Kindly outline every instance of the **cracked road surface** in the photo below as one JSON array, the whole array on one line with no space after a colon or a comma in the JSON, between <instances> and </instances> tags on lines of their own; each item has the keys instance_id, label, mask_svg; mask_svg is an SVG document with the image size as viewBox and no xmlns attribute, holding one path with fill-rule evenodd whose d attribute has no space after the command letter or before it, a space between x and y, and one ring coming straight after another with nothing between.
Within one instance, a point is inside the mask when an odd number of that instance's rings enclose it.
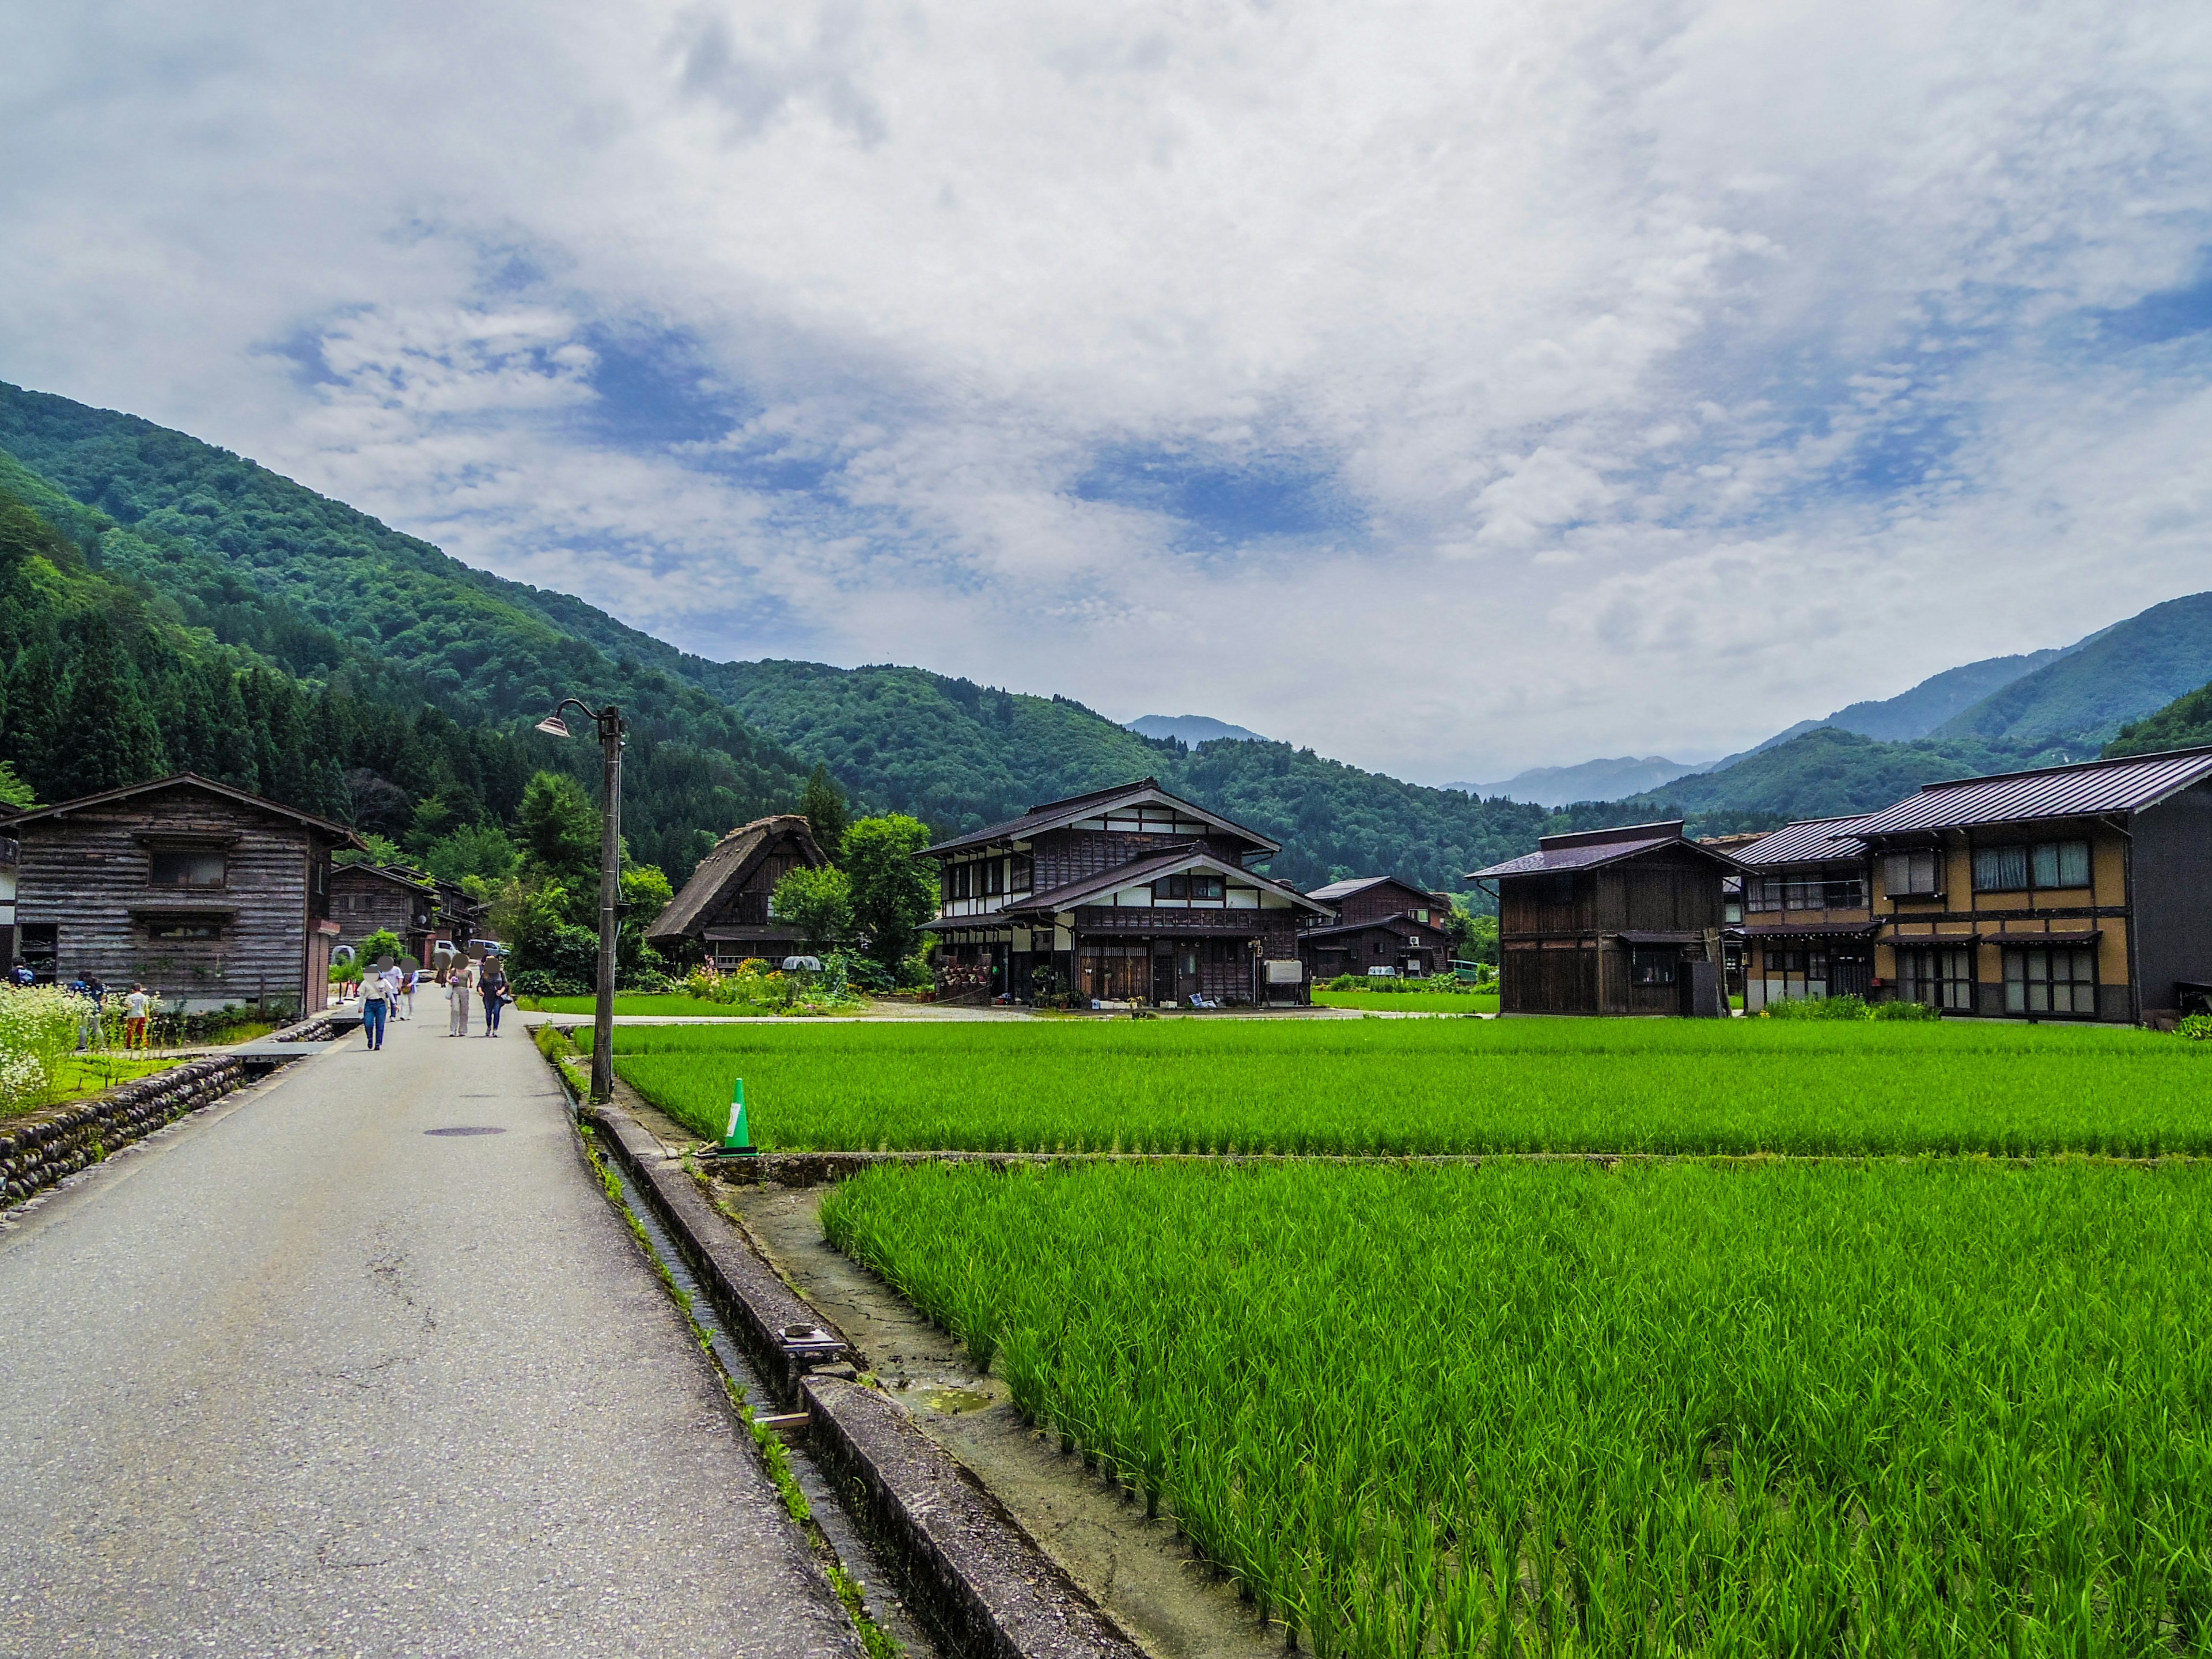
<instances>
[{"instance_id":1,"label":"cracked road surface","mask_svg":"<svg viewBox=\"0 0 2212 1659\"><path fill-rule=\"evenodd\" d=\"M219 1103L33 1206L0 1240L0 1653L11 1656L603 1655L858 1655L851 1628L726 1408L693 1339L573 1150L558 1090L522 1033L449 1039L428 1002L374 1054L360 1043L293 1065L247 1099Z\"/></svg>"}]
</instances>

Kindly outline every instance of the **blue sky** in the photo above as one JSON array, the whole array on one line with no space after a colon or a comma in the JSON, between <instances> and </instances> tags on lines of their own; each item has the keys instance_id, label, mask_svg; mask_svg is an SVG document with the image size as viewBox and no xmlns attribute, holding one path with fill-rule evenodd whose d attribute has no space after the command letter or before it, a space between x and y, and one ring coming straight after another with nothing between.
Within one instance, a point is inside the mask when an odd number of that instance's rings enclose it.
<instances>
[{"instance_id":1,"label":"blue sky","mask_svg":"<svg viewBox=\"0 0 2212 1659\"><path fill-rule=\"evenodd\" d=\"M567 589L706 654L908 662L1134 714L1196 710L1431 782L1620 753L1707 757L1970 659L2061 643L2212 580L2212 15L2203 9L1536 0L1488 6L830 4L230 6L216 14L98 1L26 14L0 74L0 378L137 412L235 448L505 574Z\"/></svg>"}]
</instances>

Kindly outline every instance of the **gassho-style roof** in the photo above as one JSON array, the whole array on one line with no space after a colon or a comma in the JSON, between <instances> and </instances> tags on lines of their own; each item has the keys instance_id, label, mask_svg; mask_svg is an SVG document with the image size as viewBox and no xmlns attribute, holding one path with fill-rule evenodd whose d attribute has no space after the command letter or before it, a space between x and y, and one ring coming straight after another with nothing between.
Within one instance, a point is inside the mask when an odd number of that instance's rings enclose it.
<instances>
[{"instance_id":1,"label":"gassho-style roof","mask_svg":"<svg viewBox=\"0 0 2212 1659\"><path fill-rule=\"evenodd\" d=\"M68 816L80 810L181 787L189 787L319 830L345 844L361 845L352 828L186 771L146 782L114 788L16 814L7 820L11 836L24 826Z\"/></svg>"},{"instance_id":2,"label":"gassho-style roof","mask_svg":"<svg viewBox=\"0 0 2212 1659\"><path fill-rule=\"evenodd\" d=\"M1868 815L1856 814L1792 823L1749 843L1729 850L1729 855L1747 866L1783 866L1852 860L1863 854L1866 843L1851 832Z\"/></svg>"},{"instance_id":3,"label":"gassho-style roof","mask_svg":"<svg viewBox=\"0 0 2212 1659\"><path fill-rule=\"evenodd\" d=\"M1163 790L1155 778L1032 806L1020 817L940 842L922 850L921 856L940 854L1004 840L1024 839L1122 807L1158 805L1171 808L1177 813L1206 823L1245 842L1255 850L1272 854L1280 852L1280 844L1229 819Z\"/></svg>"},{"instance_id":4,"label":"gassho-style roof","mask_svg":"<svg viewBox=\"0 0 2212 1659\"><path fill-rule=\"evenodd\" d=\"M757 855L782 834L796 835L817 866L829 862L813 837L809 821L801 814L779 814L752 821L729 832L702 859L685 884L653 923L647 939L686 939L734 881L743 879Z\"/></svg>"},{"instance_id":5,"label":"gassho-style roof","mask_svg":"<svg viewBox=\"0 0 2212 1659\"><path fill-rule=\"evenodd\" d=\"M2140 811L2212 775L2212 746L1936 783L1893 806L1857 821L1852 833L1867 839L1911 832L1997 823Z\"/></svg>"},{"instance_id":6,"label":"gassho-style roof","mask_svg":"<svg viewBox=\"0 0 2212 1659\"><path fill-rule=\"evenodd\" d=\"M1538 851L1468 874L1467 880L1573 872L1595 868L1631 859L1660 848L1677 848L1711 860L1728 868L1735 868L1736 860L1723 853L1683 837L1684 821L1676 820L1540 837Z\"/></svg>"},{"instance_id":7,"label":"gassho-style roof","mask_svg":"<svg viewBox=\"0 0 2212 1659\"><path fill-rule=\"evenodd\" d=\"M1210 870L1291 901L1294 905L1322 915L1334 916L1334 908L1301 893L1293 887L1240 866L1200 848L1188 846L1150 854L1006 906L999 914L1049 912L1072 908L1099 896L1194 869ZM945 918L947 925L976 926L981 918Z\"/></svg>"}]
</instances>

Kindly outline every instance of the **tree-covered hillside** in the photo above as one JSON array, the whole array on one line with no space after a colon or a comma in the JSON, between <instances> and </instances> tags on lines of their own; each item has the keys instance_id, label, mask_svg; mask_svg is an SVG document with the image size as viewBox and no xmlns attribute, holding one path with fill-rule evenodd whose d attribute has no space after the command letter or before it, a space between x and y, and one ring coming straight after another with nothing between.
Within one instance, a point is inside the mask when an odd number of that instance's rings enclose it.
<instances>
[{"instance_id":1,"label":"tree-covered hillside","mask_svg":"<svg viewBox=\"0 0 2212 1659\"><path fill-rule=\"evenodd\" d=\"M862 805L908 811L945 833L1016 815L1031 804L1149 775L1285 842L1274 872L1292 881L1394 872L1435 886L1455 886L1466 869L1528 849L1544 819L1542 810L1408 785L1278 744L1226 743L1200 749L1139 736L1066 699L1018 696L910 668L839 668L796 662L712 663L666 645L574 599L495 578L232 453L134 417L0 384L0 484L32 501L93 571L131 590L191 636L287 676L309 696L330 691L390 711L428 708L459 728L507 735L533 722L562 695L619 700L634 720L626 817L636 854L681 881L713 836L753 815L795 805L811 762L822 758ZM433 792L372 763L362 767L363 809L394 815ZM588 778L593 757L579 743L561 763Z\"/></svg>"},{"instance_id":2,"label":"tree-covered hillside","mask_svg":"<svg viewBox=\"0 0 2212 1659\"><path fill-rule=\"evenodd\" d=\"M800 753L822 756L848 787L952 833L1017 816L1032 805L1152 775L1169 788L1260 830L1285 846L1270 867L1278 878L1310 886L1348 875L1399 873L1432 887L1456 889L1466 871L1529 849L1547 817L1545 809L1403 783L1279 743L1222 738L1192 750L1173 738L1146 738L1069 700L1013 694L909 668L878 666L845 670L808 663L769 661L727 665L719 672L738 711L768 735Z\"/></svg>"},{"instance_id":3,"label":"tree-covered hillside","mask_svg":"<svg viewBox=\"0 0 2212 1659\"><path fill-rule=\"evenodd\" d=\"M2129 722L2144 718L2212 678L2212 592L2162 603L2106 629L2042 668L2012 682L1930 732L1931 738L1984 743L2015 751L2061 750L2077 759L2087 757Z\"/></svg>"},{"instance_id":4,"label":"tree-covered hillside","mask_svg":"<svg viewBox=\"0 0 2212 1659\"><path fill-rule=\"evenodd\" d=\"M2189 693L2146 719L2127 725L2102 751L2106 757L2120 757L2212 745L2212 684L2204 685Z\"/></svg>"}]
</instances>

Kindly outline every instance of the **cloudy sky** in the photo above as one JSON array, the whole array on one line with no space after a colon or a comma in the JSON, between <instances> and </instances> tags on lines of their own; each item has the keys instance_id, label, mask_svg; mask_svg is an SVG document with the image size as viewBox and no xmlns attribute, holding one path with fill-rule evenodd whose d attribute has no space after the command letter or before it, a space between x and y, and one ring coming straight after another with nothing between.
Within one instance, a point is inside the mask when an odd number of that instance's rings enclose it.
<instances>
[{"instance_id":1,"label":"cloudy sky","mask_svg":"<svg viewBox=\"0 0 2212 1659\"><path fill-rule=\"evenodd\" d=\"M2064 642L2159 600L2212 586L2212 10L2200 3L1960 5L1940 0L1493 0L1480 5L933 3L137 4L9 3L0 105L0 378L143 415L234 448L506 575L569 590L702 653L907 663L1084 701L1114 716L1200 711L1430 782L1630 751L1703 758L1970 659Z\"/></svg>"}]
</instances>

